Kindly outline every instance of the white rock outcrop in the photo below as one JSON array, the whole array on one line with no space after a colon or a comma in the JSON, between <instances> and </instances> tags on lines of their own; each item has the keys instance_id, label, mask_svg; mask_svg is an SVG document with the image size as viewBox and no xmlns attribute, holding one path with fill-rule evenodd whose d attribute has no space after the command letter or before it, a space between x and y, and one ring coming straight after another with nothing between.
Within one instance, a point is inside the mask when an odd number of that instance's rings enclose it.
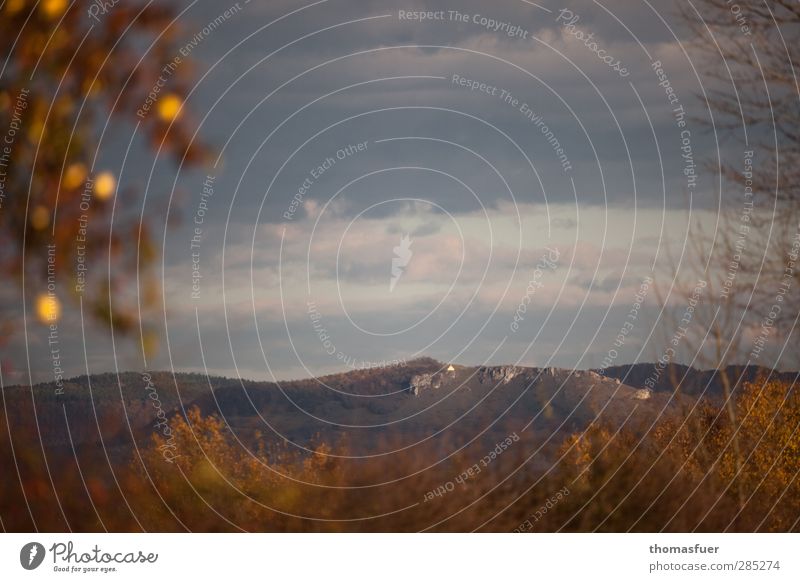
<instances>
[{"instance_id":1,"label":"white rock outcrop","mask_svg":"<svg viewBox=\"0 0 800 582\"><path fill-rule=\"evenodd\" d=\"M409 386L409 391L414 395L419 395L422 390L429 389L438 389L441 385L441 379L438 374L428 373L416 375L411 378Z\"/></svg>"},{"instance_id":2,"label":"white rock outcrop","mask_svg":"<svg viewBox=\"0 0 800 582\"><path fill-rule=\"evenodd\" d=\"M520 373L521 369L514 366L501 366L497 367L484 367L479 370L479 376L481 381L489 381L497 383L507 384L509 382Z\"/></svg>"}]
</instances>

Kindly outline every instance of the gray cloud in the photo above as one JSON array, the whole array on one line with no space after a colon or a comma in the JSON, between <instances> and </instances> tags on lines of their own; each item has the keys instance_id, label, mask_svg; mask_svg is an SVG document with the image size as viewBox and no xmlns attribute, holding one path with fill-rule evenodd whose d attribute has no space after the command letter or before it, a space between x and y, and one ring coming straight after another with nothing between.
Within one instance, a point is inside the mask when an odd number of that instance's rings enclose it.
<instances>
[{"instance_id":1,"label":"gray cloud","mask_svg":"<svg viewBox=\"0 0 800 582\"><path fill-rule=\"evenodd\" d=\"M436 21L422 24L398 19L398 10L450 10L446 3L425 0L352 2L332 0L300 11L259 32L268 22L304 6L294 1L250 2L193 50L200 81L190 100L201 135L224 149L219 167L203 169L216 177L215 192L204 221L201 252L203 298L198 302L189 301L192 266L189 245L203 174L178 174L158 163L144 211L160 224L173 180L184 194L183 222L166 233L164 254L167 336L161 319L155 318L171 349L147 363L151 367L176 367L202 369L195 315L197 309L207 365L213 371L267 378L256 331L260 332L272 373L283 378L307 374L294 355L295 348L316 374L341 369L341 362L326 355L306 312L309 299L316 302L340 351L373 361L414 355L418 351L448 360L482 362L504 340L504 348L490 359L494 362L517 361L573 366L604 352L604 338L619 328L619 315L665 243L661 231L680 244L688 222L674 211L686 205L680 135L669 103L650 65L660 59L689 118L706 115L695 95L703 89L673 35L646 2L571 0L567 8L580 17L577 25L629 68L630 76L621 78L554 20L562 4L543 0L544 11L519 0L458 2L460 13L481 15L525 29L529 38L511 38L472 22ZM508 323L523 296L536 264L548 244L564 252L558 268L537 295L523 331L509 336ZM143 366L135 345L121 345L116 365L105 341L91 345L91 365L101 369ZM190 10L180 26L187 41L227 7L204 0ZM407 232L414 238L414 253L395 292L389 290L394 245ZM143 186L154 161L137 142L124 183ZM692 208L716 208L715 186L701 170ZM716 153L714 135L696 129L693 143L697 157ZM406 327L433 313L409 333L380 339L357 330L353 323L385 333ZM490 91L472 91L452 81L454 75L486 84ZM122 134L107 154L109 162L126 150L127 136ZM80 352L66 358L76 373L83 371ZM669 9L657 7L670 26L677 22ZM65 329L79 328L72 314L64 322ZM555 149L563 149L569 171ZM727 146L722 156L739 156ZM525 353L540 328L543 333Z\"/></svg>"}]
</instances>

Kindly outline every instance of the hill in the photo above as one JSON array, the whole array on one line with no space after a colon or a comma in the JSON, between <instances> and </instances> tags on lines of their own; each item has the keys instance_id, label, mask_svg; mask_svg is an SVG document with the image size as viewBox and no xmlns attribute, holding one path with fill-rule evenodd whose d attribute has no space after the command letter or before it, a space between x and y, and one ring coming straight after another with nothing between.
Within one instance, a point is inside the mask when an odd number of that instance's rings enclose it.
<instances>
[{"instance_id":1,"label":"hill","mask_svg":"<svg viewBox=\"0 0 800 582\"><path fill-rule=\"evenodd\" d=\"M641 364L586 371L508 366L484 367L458 367L450 373L437 361L424 357L398 366L353 371L310 379L281 382L256 382L196 374L163 372L86 375L66 381L61 394L53 384L5 387L2 402L14 431L36 433L47 446L63 449L101 445L112 451L124 451L150 439L164 420L196 407L205 415L218 414L244 444L251 445L256 435L278 443L287 442L306 447L313 441L334 442L346 439L354 449L364 454L381 452L381 442L400 441L409 445L430 439L451 449L476 439L497 439L512 430L530 429L547 442L557 442L561 435L582 430L601 419L607 425L643 432L657 419L691 408L701 396L718 400L722 393L719 371L699 371L675 364L660 373L652 391L644 388L657 374L655 364ZM727 371L733 382L748 381L768 372L764 369L731 367Z\"/></svg>"}]
</instances>

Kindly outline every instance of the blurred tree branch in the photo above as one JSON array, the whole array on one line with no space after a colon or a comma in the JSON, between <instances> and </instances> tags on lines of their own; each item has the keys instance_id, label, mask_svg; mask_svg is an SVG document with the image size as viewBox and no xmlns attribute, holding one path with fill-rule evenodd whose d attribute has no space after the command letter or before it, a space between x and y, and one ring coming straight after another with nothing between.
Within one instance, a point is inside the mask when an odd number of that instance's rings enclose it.
<instances>
[{"instance_id":1,"label":"blurred tree branch","mask_svg":"<svg viewBox=\"0 0 800 582\"><path fill-rule=\"evenodd\" d=\"M135 122L151 147L188 166L207 160L208 149L202 143L192 142L189 118L181 109L192 69L186 58L169 76L159 97L162 103L146 116L136 115L167 65L178 55L179 28L172 5L138 2L119 3L95 20L89 16L89 1L43 0L6 0L0 7L0 139L0 154L6 153L0 185L0 274L21 280L24 262L26 298L42 293L48 283L47 245L53 245L55 252L50 277L55 276L60 296L77 298L75 266L81 257L89 266L91 287L87 286L82 296L87 312L121 332L133 331L139 322L139 300L144 310L157 302L159 281L148 268L157 254L150 219L140 224L135 191L118 187L115 172L92 167L98 147L108 147L108 132L100 145L100 132L108 122L117 127ZM114 195L117 199L112 234L109 223ZM139 294L130 292L138 276L142 286ZM115 265L109 276L99 274L108 272L108 259ZM43 315L57 315L45 305ZM108 294L114 293L113 309Z\"/></svg>"}]
</instances>

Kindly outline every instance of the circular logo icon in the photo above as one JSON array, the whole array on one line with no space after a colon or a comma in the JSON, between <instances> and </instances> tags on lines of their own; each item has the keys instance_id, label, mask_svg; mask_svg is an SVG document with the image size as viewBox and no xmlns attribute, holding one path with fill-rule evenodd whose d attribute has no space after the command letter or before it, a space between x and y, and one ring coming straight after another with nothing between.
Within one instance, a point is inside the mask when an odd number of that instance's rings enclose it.
<instances>
[{"instance_id":1,"label":"circular logo icon","mask_svg":"<svg viewBox=\"0 0 800 582\"><path fill-rule=\"evenodd\" d=\"M44 546L37 542L30 542L23 546L20 552L20 562L23 568L27 570L33 570L40 566L44 559L46 552Z\"/></svg>"}]
</instances>

